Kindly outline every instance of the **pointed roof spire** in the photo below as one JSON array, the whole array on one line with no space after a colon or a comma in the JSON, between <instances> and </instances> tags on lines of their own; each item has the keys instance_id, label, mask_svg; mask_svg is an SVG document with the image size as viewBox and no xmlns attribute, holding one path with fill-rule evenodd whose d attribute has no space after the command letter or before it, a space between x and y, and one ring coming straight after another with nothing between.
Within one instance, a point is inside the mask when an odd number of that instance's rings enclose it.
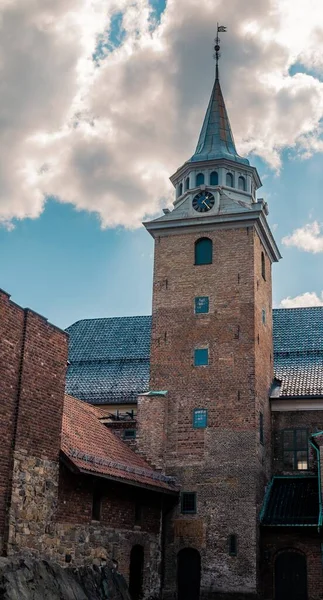
<instances>
[{"instance_id":1,"label":"pointed roof spire","mask_svg":"<svg viewBox=\"0 0 323 600\"><path fill-rule=\"evenodd\" d=\"M194 162L208 160L224 158L243 164L249 165L248 159L239 156L236 149L234 140L219 80L219 71L218 64L220 56L220 47L219 32L226 32L226 27L217 25L217 36L215 40L215 53L214 57L216 61L215 80L211 96L198 142L194 155L191 157L190 162Z\"/></svg>"}]
</instances>

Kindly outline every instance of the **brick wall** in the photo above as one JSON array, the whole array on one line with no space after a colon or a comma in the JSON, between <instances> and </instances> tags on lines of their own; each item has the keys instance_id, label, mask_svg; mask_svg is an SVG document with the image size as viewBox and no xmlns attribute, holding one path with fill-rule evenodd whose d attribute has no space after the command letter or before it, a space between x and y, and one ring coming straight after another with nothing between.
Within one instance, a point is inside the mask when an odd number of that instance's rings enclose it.
<instances>
[{"instance_id":1,"label":"brick wall","mask_svg":"<svg viewBox=\"0 0 323 600\"><path fill-rule=\"evenodd\" d=\"M306 558L307 570L308 596L309 600L323 600L323 579L322 566L321 543L321 537L316 530L309 532L309 528L292 531L272 529L270 531L263 529L262 534L262 562L261 560L262 586L263 596L264 600L272 600L274 594L275 560L279 552L286 551L295 550L304 554Z\"/></svg>"},{"instance_id":2,"label":"brick wall","mask_svg":"<svg viewBox=\"0 0 323 600\"><path fill-rule=\"evenodd\" d=\"M168 400L167 396L153 395L146 395L138 396L137 415L137 445L138 451L154 468L164 470L165 468L165 456L167 432L168 422L167 424L168 414Z\"/></svg>"},{"instance_id":3,"label":"brick wall","mask_svg":"<svg viewBox=\"0 0 323 600\"><path fill-rule=\"evenodd\" d=\"M57 483L61 425L64 395L67 354L67 334L48 323L46 319L28 309L24 310L12 302L7 294L0 292L1 319L0 324L0 359L3 396L3 409L7 418L0 426L0 436L3 441L3 453L0 465L1 494L0 499L0 517L1 533L4 544L2 551L10 553L24 548L40 550L43 538L46 534L49 524L53 520L57 501ZM26 522L30 522L31 527L25 527Z\"/></svg>"},{"instance_id":4,"label":"brick wall","mask_svg":"<svg viewBox=\"0 0 323 600\"><path fill-rule=\"evenodd\" d=\"M254 228L204 230L200 232L164 233L155 239L155 257L150 390L168 390L168 407L167 430L160 428L157 446L161 447L166 433L166 472L179 478L183 491L197 492L197 514L192 516L181 515L179 505L169 520L166 548L165 594L173 594L176 588L176 558L179 550L188 545L199 549L202 561L202 597L224 592L256 593L259 534L257 525L259 508L270 467L270 423L268 393L273 374L272 354L271 283L270 261L266 255L266 281L261 277L261 251L265 251ZM194 265L194 242L203 235L213 240L213 265ZM194 429L192 424L193 408L206 408L208 412L208 428ZM193 365L194 347L209 347L209 364L206 368ZM194 315L194 300L196 296L209 296L209 313ZM229 557L228 542L230 533L238 536L238 557ZM264 447L259 443L259 412L264 414ZM262 308L266 308L266 324L262 323ZM188 526L181 525L182 521L194 523ZM147 419L147 437L150 424Z\"/></svg>"}]
</instances>

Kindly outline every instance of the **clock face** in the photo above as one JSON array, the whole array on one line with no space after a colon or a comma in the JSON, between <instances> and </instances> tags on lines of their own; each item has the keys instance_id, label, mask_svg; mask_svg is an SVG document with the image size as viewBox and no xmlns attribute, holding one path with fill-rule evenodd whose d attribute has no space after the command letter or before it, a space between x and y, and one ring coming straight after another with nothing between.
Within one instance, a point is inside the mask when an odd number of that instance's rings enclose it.
<instances>
[{"instance_id":1,"label":"clock face","mask_svg":"<svg viewBox=\"0 0 323 600\"><path fill-rule=\"evenodd\" d=\"M198 212L203 213L209 211L214 205L215 201L214 197L212 193L207 191L202 191L197 194L194 196L192 204L194 209Z\"/></svg>"}]
</instances>

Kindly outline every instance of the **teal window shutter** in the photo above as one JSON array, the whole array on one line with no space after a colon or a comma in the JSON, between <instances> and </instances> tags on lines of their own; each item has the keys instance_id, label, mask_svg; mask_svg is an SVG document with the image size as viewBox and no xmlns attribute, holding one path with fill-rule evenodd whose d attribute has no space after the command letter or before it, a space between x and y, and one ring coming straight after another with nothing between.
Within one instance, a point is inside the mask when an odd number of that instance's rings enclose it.
<instances>
[{"instance_id":1,"label":"teal window shutter","mask_svg":"<svg viewBox=\"0 0 323 600\"><path fill-rule=\"evenodd\" d=\"M203 185L205 180L204 178L204 174L203 173L199 173L198 175L197 173L196 180L196 186Z\"/></svg>"},{"instance_id":2,"label":"teal window shutter","mask_svg":"<svg viewBox=\"0 0 323 600\"><path fill-rule=\"evenodd\" d=\"M194 351L194 365L197 366L207 366L208 364L208 348L196 348Z\"/></svg>"},{"instance_id":3,"label":"teal window shutter","mask_svg":"<svg viewBox=\"0 0 323 600\"><path fill-rule=\"evenodd\" d=\"M218 173L216 171L212 171L210 175L210 185L218 185Z\"/></svg>"},{"instance_id":4,"label":"teal window shutter","mask_svg":"<svg viewBox=\"0 0 323 600\"><path fill-rule=\"evenodd\" d=\"M197 314L208 313L209 311L209 297L196 297L195 300L195 313Z\"/></svg>"},{"instance_id":5,"label":"teal window shutter","mask_svg":"<svg viewBox=\"0 0 323 600\"><path fill-rule=\"evenodd\" d=\"M212 264L212 245L213 247L212 241L208 238L199 238L195 243L195 265Z\"/></svg>"},{"instance_id":6,"label":"teal window shutter","mask_svg":"<svg viewBox=\"0 0 323 600\"><path fill-rule=\"evenodd\" d=\"M193 427L196 428L206 428L207 426L207 418L208 416L207 409L194 409L193 412Z\"/></svg>"}]
</instances>

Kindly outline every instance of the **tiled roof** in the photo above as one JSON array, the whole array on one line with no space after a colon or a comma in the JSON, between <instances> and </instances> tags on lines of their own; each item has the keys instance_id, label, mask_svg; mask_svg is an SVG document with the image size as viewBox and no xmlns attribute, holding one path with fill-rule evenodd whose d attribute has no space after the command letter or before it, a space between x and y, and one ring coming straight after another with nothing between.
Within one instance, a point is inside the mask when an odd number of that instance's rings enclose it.
<instances>
[{"instance_id":1,"label":"tiled roof","mask_svg":"<svg viewBox=\"0 0 323 600\"><path fill-rule=\"evenodd\" d=\"M70 337L69 350L69 359L70 365L67 373L66 392L90 403L121 403L134 402L138 394L148 390L149 376L151 316L140 316L138 317L124 317L93 319L88 319L76 322L67 329Z\"/></svg>"},{"instance_id":2,"label":"tiled roof","mask_svg":"<svg viewBox=\"0 0 323 600\"><path fill-rule=\"evenodd\" d=\"M274 477L266 492L261 518L262 525L273 526L303 526L318 525L319 521L319 508L318 481L317 477Z\"/></svg>"},{"instance_id":3,"label":"tiled roof","mask_svg":"<svg viewBox=\"0 0 323 600\"><path fill-rule=\"evenodd\" d=\"M149 369L151 322L151 316L90 319L77 322L67 329L70 337L69 358L70 364L67 375L67 392L90 403L121 403L134 402L138 394L149 390ZM274 329L274 364L276 377L281 380L280 397L294 397L323 396L323 307L309 307L311 308L273 309Z\"/></svg>"},{"instance_id":4,"label":"tiled roof","mask_svg":"<svg viewBox=\"0 0 323 600\"><path fill-rule=\"evenodd\" d=\"M152 469L147 462L133 451L98 420L98 412L96 408L66 394L64 404L63 421L61 447L63 454L81 472L110 478L134 485L139 485L167 492L176 492L177 488L173 480Z\"/></svg>"},{"instance_id":5,"label":"tiled roof","mask_svg":"<svg viewBox=\"0 0 323 600\"><path fill-rule=\"evenodd\" d=\"M275 309L273 313L274 361L276 377L281 380L280 397L292 397L323 396L323 307L309 307L307 308L283 309Z\"/></svg>"}]
</instances>

